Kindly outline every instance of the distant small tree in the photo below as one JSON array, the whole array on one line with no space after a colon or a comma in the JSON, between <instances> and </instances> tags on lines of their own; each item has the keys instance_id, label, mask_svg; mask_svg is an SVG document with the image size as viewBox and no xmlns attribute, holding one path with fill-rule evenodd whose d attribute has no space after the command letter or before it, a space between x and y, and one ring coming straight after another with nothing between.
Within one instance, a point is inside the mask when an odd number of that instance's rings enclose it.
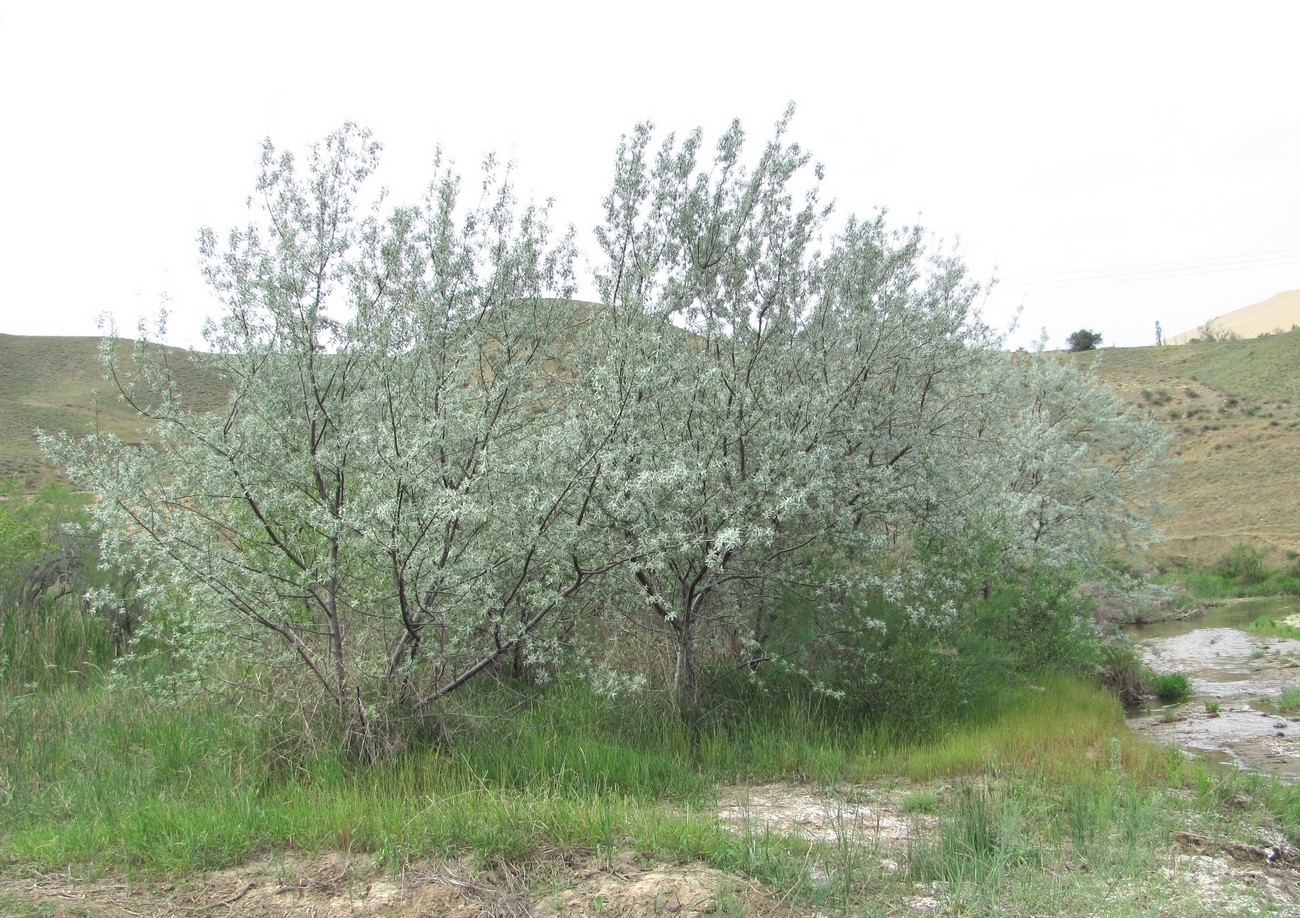
<instances>
[{"instance_id":1,"label":"distant small tree","mask_svg":"<svg viewBox=\"0 0 1300 918\"><path fill-rule=\"evenodd\" d=\"M1066 340L1070 352L1081 352L1096 349L1102 342L1102 334L1086 329L1081 329L1068 336Z\"/></svg>"}]
</instances>

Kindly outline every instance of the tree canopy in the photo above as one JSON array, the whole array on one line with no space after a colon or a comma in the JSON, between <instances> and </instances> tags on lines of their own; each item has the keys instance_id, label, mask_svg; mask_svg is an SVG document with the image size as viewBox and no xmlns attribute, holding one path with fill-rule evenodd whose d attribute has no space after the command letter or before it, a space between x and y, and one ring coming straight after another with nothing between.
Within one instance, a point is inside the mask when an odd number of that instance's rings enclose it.
<instances>
[{"instance_id":1,"label":"tree canopy","mask_svg":"<svg viewBox=\"0 0 1300 918\"><path fill-rule=\"evenodd\" d=\"M1067 337L1067 345L1070 351L1079 352L1093 350L1100 346L1103 337L1100 333L1087 329L1080 329Z\"/></svg>"},{"instance_id":2,"label":"tree canopy","mask_svg":"<svg viewBox=\"0 0 1300 918\"><path fill-rule=\"evenodd\" d=\"M130 447L110 437L45 436L45 447L76 481L96 490L105 559L140 571L140 596L153 604L155 637L229 679L274 677L273 696L309 699L357 750L378 755L433 715L451 694L486 672L535 679L575 676L611 692L644 682L646 654L665 653L673 697L693 696L706 664L797 673L833 692L844 691L815 661L841 655L884 627L869 597L888 598L917 622L948 621L995 577L1030 563L1062 570L1092 566L1120 540L1149 538L1145 512L1164 446L1153 424L1124 409L1091 375L1043 354L1009 356L975 309L980 290L952 255L931 249L924 231L851 216L836 226L821 194L822 171L788 135L789 113L754 159L736 122L707 154L701 131L657 139L653 125L641 124L619 145L593 279L601 304L574 302L579 261L574 232L556 232L547 208L520 204L508 175L489 158L475 202L464 202L460 178L440 160L421 202L363 206L380 149L366 131L347 124L299 160L266 142L249 225L200 237L207 279L225 306L190 359L217 368L230 390L222 412L191 410L163 353L142 336L135 355L143 375L126 379L110 340L103 354L125 397L156 427L155 443ZM925 563L991 544L978 565Z\"/></svg>"}]
</instances>

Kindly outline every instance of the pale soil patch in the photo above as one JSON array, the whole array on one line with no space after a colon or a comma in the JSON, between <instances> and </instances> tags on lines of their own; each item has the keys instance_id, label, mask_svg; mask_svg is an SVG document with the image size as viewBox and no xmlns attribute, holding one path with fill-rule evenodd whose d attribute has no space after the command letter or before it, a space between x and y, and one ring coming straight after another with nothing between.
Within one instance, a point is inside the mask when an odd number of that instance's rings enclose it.
<instances>
[{"instance_id":1,"label":"pale soil patch","mask_svg":"<svg viewBox=\"0 0 1300 918\"><path fill-rule=\"evenodd\" d=\"M570 885L540 902L535 914L540 916L609 915L637 918L665 915L694 916L718 913L753 915L808 915L805 911L795 909L755 884L702 865L639 867L639 857L625 854L606 869L596 869L568 878Z\"/></svg>"},{"instance_id":2,"label":"pale soil patch","mask_svg":"<svg viewBox=\"0 0 1300 918\"><path fill-rule=\"evenodd\" d=\"M834 846L841 838L865 849L879 874L901 880L900 870L909 845L932 836L940 824L936 816L904 813L902 806L908 789L856 787L834 795L808 786L772 783L725 789L719 809L720 819L737 831L773 833ZM1167 866L1138 885L1160 889L1160 914L1300 914L1300 851L1280 833L1260 829L1257 834L1263 844L1246 844L1189 832L1177 833ZM951 892L943 882L896 885L885 901L888 913L918 916L944 914L955 906ZM941 797L949 787L924 787L926 791ZM810 861L810 870L817 880L821 865ZM1108 914L1112 910L1104 905L1095 914Z\"/></svg>"},{"instance_id":3,"label":"pale soil patch","mask_svg":"<svg viewBox=\"0 0 1300 918\"><path fill-rule=\"evenodd\" d=\"M560 916L596 914L628 918L664 915L689 916L712 914L724 907L732 914L805 916L753 883L700 865L649 865L630 853L607 865L587 858L572 863L558 857L516 871L476 870L463 861L416 863L397 876L376 866L368 857L353 858L331 851L320 855L286 854L263 857L243 865L177 881L129 882L113 877L98 880L34 873L19 877L0 877L0 910L28 907L17 915L108 918L175 918L198 915L233 915L257 918L353 918L357 916L470 918L474 916Z\"/></svg>"},{"instance_id":4,"label":"pale soil patch","mask_svg":"<svg viewBox=\"0 0 1300 918\"><path fill-rule=\"evenodd\" d=\"M1251 915L1264 913L1295 914L1300 901L1300 853L1279 834L1263 833L1266 844L1216 843L1213 839L1193 833L1181 832L1174 837L1177 851L1171 866L1160 869L1161 877L1168 885L1171 898L1195 903L1207 913L1216 914Z\"/></svg>"},{"instance_id":5,"label":"pale soil patch","mask_svg":"<svg viewBox=\"0 0 1300 918\"><path fill-rule=\"evenodd\" d=\"M501 896L497 890L466 883L457 864L446 865L444 871L411 871L399 878L376 868L368 858L351 859L341 853L329 852L318 855L277 854L231 868L170 882L128 881L115 877L93 880L67 875L30 874L26 877L2 880L1 889L33 905L41 915L118 917L133 916L235 915L268 918L283 916L391 916L442 915L454 917L484 915L484 898ZM509 915L510 909L492 912Z\"/></svg>"},{"instance_id":6,"label":"pale soil patch","mask_svg":"<svg viewBox=\"0 0 1300 918\"><path fill-rule=\"evenodd\" d=\"M724 825L737 832L780 835L830 847L830 853L823 852L832 863L848 845L866 857L862 865L870 873L899 881L909 846L938 828L937 816L905 813L902 805L907 793L901 789L857 786L831 793L810 786L776 782L723 789L718 814ZM946 896L941 883L914 883L895 887L889 899L889 913L922 916L941 912ZM836 865L811 855L807 866L813 881L825 881ZM946 791L947 787L928 790L936 794Z\"/></svg>"},{"instance_id":7,"label":"pale soil patch","mask_svg":"<svg viewBox=\"0 0 1300 918\"><path fill-rule=\"evenodd\" d=\"M936 817L904 814L900 794L860 786L836 797L807 786L779 783L724 788L718 814L725 824L738 830L760 834L769 832L813 842L835 843L841 840L871 846L896 854L920 830L928 830L937 825Z\"/></svg>"}]
</instances>

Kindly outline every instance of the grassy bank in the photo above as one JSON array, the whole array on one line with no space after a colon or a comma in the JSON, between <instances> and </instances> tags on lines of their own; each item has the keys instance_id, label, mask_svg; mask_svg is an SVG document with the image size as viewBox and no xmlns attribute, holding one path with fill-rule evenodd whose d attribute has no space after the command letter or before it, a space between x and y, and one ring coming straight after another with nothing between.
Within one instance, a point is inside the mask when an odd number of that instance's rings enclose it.
<instances>
[{"instance_id":1,"label":"grassy bank","mask_svg":"<svg viewBox=\"0 0 1300 918\"><path fill-rule=\"evenodd\" d=\"M285 752L272 726L210 703L171 707L134 692L75 689L7 695L0 704L0 857L21 869L64 870L71 864L146 878L224 867L270 851L346 851L395 869L420 858L468 856L481 864L531 864L558 851L607 858L630 850L659 863L702 862L814 906L866 911L920 882L953 906L977 912L1020 903L1096 909L1114 883L1140 887L1177 858L1177 833L1229 835L1248 845L1276 835L1300 841L1300 794L1289 788L1192 764L1127 732L1119 706L1106 692L1077 679L1051 678L1012 693L993 710L923 742L908 742L873 724L846 720L825 702L799 695L767 700L720 698L691 724L647 698L609 702L570 685L514 699L510 716L482 719L504 701L500 693L482 694L447 722L453 742L413 751L388 765L360 766L324 752ZM808 839L755 822L723 823L716 809L726 786L781 781L841 806L864 792L913 821L915 830L898 850L884 851L877 827L858 819L831 839Z\"/></svg>"},{"instance_id":2,"label":"grassy bank","mask_svg":"<svg viewBox=\"0 0 1300 918\"><path fill-rule=\"evenodd\" d=\"M1174 600L1162 609L1144 609L1140 612L1142 620L1156 620L1181 614L1204 606L1234 599L1277 597L1300 597L1300 557L1294 557L1289 553L1284 557L1278 557L1263 547L1242 542L1236 545L1212 562L1204 564L1181 563L1172 566L1155 578L1156 583L1173 590Z\"/></svg>"},{"instance_id":3,"label":"grassy bank","mask_svg":"<svg viewBox=\"0 0 1300 918\"><path fill-rule=\"evenodd\" d=\"M1276 871L1300 860L1300 793L1283 785L1192 763L1129 732L1116 697L1095 683L1094 673L1128 659L1121 643L1096 646L1096 631L1069 626L1088 614L1075 595L1031 579L992 591L959 626L934 634L893 621L886 665L854 682L838 702L793 682L760 691L736 669L713 669L696 703L651 689L610 700L573 678L542 687L484 681L452 696L439 729L412 734L404 753L367 765L330 746L319 720L267 702L245 712L215 696L181 701L134 678L110 690L103 675L114 666L113 623L83 611L79 589L0 618L0 914L45 915L49 901L26 899L12 877L103 878L107 888L169 889L256 864L345 864L366 883L452 863L476 889L506 885L535 905L565 895L562 914L632 914L605 908L606 892L582 892L584 878L704 870L710 879L701 893L718 914L876 914L919 911L1127 914L1216 913L1224 902L1205 897L1205 882L1236 895L1260 868L1232 852L1277 850ZM186 914L168 901L145 899L103 913ZM168 657L146 655L125 666L170 672ZM1299 880L1273 897L1284 910L1300 901ZM1213 877L1186 875L1211 863L1226 865ZM396 914L442 913L416 906Z\"/></svg>"}]
</instances>

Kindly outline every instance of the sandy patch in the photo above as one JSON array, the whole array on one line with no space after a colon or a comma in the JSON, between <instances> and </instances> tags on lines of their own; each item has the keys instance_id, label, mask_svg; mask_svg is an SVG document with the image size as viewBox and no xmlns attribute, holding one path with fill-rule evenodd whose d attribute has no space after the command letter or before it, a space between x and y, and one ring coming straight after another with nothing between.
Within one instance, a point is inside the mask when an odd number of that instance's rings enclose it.
<instances>
[{"instance_id":1,"label":"sandy patch","mask_svg":"<svg viewBox=\"0 0 1300 918\"><path fill-rule=\"evenodd\" d=\"M328 918L445 916L449 918L595 915L635 918L664 915L694 916L718 913L787 916L805 915L755 884L700 865L651 865L634 854L623 854L610 865L586 858L574 863L559 857L517 870L476 870L461 860L413 865L396 876L377 867L367 858L328 852L315 856L294 853L261 858L239 866L177 881L126 882L118 878L93 880L67 875L38 874L0 878L0 911L15 899L30 906L32 915L59 917L90 916L97 918L175 918L198 915L226 915L265 918Z\"/></svg>"},{"instance_id":2,"label":"sandy patch","mask_svg":"<svg viewBox=\"0 0 1300 918\"><path fill-rule=\"evenodd\" d=\"M725 788L719 810L719 817L728 827L759 833L770 832L814 842L834 843L842 839L856 843L890 848L905 845L918 829L932 828L937 822L934 817L920 817L904 814L897 796L867 788L853 788L848 794L832 795L807 786L778 783Z\"/></svg>"},{"instance_id":3,"label":"sandy patch","mask_svg":"<svg viewBox=\"0 0 1300 918\"><path fill-rule=\"evenodd\" d=\"M624 855L607 869L594 869L570 879L567 887L540 902L535 913L540 916L609 915L625 918L648 918L667 915L688 916L710 915L715 913L755 915L804 915L808 913L795 910L756 885L701 865L637 867L635 855Z\"/></svg>"}]
</instances>

